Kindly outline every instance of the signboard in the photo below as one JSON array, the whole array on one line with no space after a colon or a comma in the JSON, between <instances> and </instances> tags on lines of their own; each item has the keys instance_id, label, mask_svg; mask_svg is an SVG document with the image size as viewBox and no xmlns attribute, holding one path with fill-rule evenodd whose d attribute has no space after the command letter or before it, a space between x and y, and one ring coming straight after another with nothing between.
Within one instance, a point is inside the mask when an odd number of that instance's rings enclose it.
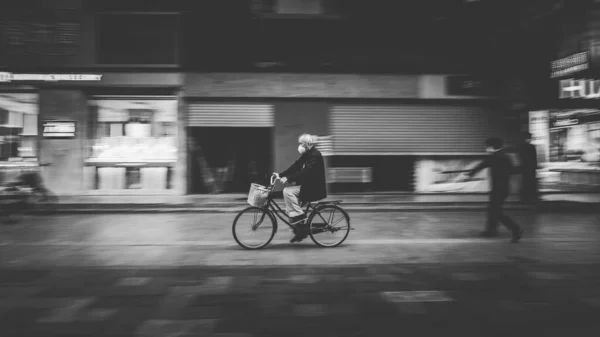
<instances>
[{"instance_id":1,"label":"signboard","mask_svg":"<svg viewBox=\"0 0 600 337\"><path fill-rule=\"evenodd\" d=\"M600 122L600 111L593 109L580 109L578 110L552 111L550 118L550 128L561 128L584 124L592 123L596 123Z\"/></svg>"},{"instance_id":2,"label":"signboard","mask_svg":"<svg viewBox=\"0 0 600 337\"><path fill-rule=\"evenodd\" d=\"M550 143L549 142L549 135L550 115L549 111L529 111L529 131L532 136L532 144L536 146L537 153L538 157L538 162L547 162L548 160Z\"/></svg>"},{"instance_id":3,"label":"signboard","mask_svg":"<svg viewBox=\"0 0 600 337\"><path fill-rule=\"evenodd\" d=\"M0 82L25 81L42 81L47 82L70 81L101 81L102 75L90 74L15 74L7 72L0 72Z\"/></svg>"},{"instance_id":4,"label":"signboard","mask_svg":"<svg viewBox=\"0 0 600 337\"><path fill-rule=\"evenodd\" d=\"M494 87L490 82L479 79L469 76L446 76L446 82L447 94L454 96L493 96L498 94L499 89Z\"/></svg>"},{"instance_id":5,"label":"signboard","mask_svg":"<svg viewBox=\"0 0 600 337\"><path fill-rule=\"evenodd\" d=\"M555 78L569 75L585 70L589 68L589 55L587 51L585 52L577 53L555 61L551 62L551 78Z\"/></svg>"},{"instance_id":6,"label":"signboard","mask_svg":"<svg viewBox=\"0 0 600 337\"><path fill-rule=\"evenodd\" d=\"M580 79L567 79L559 81L559 99L600 99L600 80Z\"/></svg>"},{"instance_id":7,"label":"signboard","mask_svg":"<svg viewBox=\"0 0 600 337\"><path fill-rule=\"evenodd\" d=\"M74 121L46 121L43 125L43 137L48 138L71 138L75 137L76 126Z\"/></svg>"}]
</instances>

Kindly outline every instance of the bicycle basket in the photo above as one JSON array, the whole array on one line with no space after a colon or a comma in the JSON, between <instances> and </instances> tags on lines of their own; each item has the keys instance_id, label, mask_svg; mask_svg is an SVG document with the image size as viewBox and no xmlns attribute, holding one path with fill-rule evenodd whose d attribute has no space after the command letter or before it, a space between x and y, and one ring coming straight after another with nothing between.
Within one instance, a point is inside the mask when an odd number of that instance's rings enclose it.
<instances>
[{"instance_id":1,"label":"bicycle basket","mask_svg":"<svg viewBox=\"0 0 600 337\"><path fill-rule=\"evenodd\" d=\"M251 206L259 207L263 207L268 198L269 193L269 189L265 187L258 184L252 183L250 189L247 201Z\"/></svg>"}]
</instances>

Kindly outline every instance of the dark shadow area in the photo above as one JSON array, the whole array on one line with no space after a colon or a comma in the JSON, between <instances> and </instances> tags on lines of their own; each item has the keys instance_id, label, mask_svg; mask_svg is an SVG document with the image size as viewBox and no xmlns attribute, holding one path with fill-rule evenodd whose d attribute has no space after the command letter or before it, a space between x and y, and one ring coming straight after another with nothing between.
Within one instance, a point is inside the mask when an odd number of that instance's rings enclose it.
<instances>
[{"instance_id":1,"label":"dark shadow area","mask_svg":"<svg viewBox=\"0 0 600 337\"><path fill-rule=\"evenodd\" d=\"M301 250L309 250L307 249L321 250L325 251L329 249L342 249L347 246L352 246L350 242L347 245L345 241L342 245L332 248L325 248L317 246L309 237L300 243L273 243L260 250L263 251L272 251ZM250 250L247 250L239 246L231 246L225 250L232 251L238 250L241 251L248 251L250 254L254 251ZM275 237L280 234L279 230ZM292 236L290 232L290 240Z\"/></svg>"},{"instance_id":2,"label":"dark shadow area","mask_svg":"<svg viewBox=\"0 0 600 337\"><path fill-rule=\"evenodd\" d=\"M365 192L414 192L414 169L416 157L410 156L332 156L330 168L343 167L372 167L372 183L339 183L331 182L331 193L338 193Z\"/></svg>"},{"instance_id":3,"label":"dark shadow area","mask_svg":"<svg viewBox=\"0 0 600 337\"><path fill-rule=\"evenodd\" d=\"M190 192L194 194L202 194L214 192L227 193L247 193L251 182L265 183L264 175L269 172L272 165L272 128L205 127L199 128L195 127L188 130L190 138L195 139L202 150L191 154L191 184ZM199 157L203 157L200 166Z\"/></svg>"}]
</instances>

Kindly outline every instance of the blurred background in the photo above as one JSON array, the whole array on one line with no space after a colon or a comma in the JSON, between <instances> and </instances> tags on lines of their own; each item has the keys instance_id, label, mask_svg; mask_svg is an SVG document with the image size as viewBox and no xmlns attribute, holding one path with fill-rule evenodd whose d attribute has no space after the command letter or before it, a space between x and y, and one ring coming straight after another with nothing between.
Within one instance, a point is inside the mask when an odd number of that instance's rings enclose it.
<instances>
[{"instance_id":1,"label":"blurred background","mask_svg":"<svg viewBox=\"0 0 600 337\"><path fill-rule=\"evenodd\" d=\"M471 166L484 155L484 139L494 136L503 137L511 148L518 145L520 132L530 131L538 151L541 189L579 191L600 187L598 105L600 82L595 81L600 53L599 2L591 0L225 0L4 0L0 6L0 72L16 74L102 74L101 81L29 81L0 78L0 164L3 182L27 166L51 162L42 171L49 188L60 195L172 195L218 193L246 193L250 182L267 173L285 169L296 157L297 135L306 132L319 136L327 162L331 192L445 192L444 184L455 177L440 172ZM465 192L487 191L486 180L463 186ZM519 177L512 184L518 189Z\"/></svg>"}]
</instances>

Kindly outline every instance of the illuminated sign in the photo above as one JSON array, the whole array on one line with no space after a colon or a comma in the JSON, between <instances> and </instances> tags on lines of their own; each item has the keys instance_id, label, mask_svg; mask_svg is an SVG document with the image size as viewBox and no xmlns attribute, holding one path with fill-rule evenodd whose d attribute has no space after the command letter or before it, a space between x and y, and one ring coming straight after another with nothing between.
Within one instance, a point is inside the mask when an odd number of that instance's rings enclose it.
<instances>
[{"instance_id":1,"label":"illuminated sign","mask_svg":"<svg viewBox=\"0 0 600 337\"><path fill-rule=\"evenodd\" d=\"M564 120L557 120L552 123L552 127L565 127L579 124L579 120L577 119L568 119Z\"/></svg>"},{"instance_id":2,"label":"illuminated sign","mask_svg":"<svg viewBox=\"0 0 600 337\"><path fill-rule=\"evenodd\" d=\"M48 121L43 123L43 137L48 138L71 138L75 137L75 133L76 129L74 121Z\"/></svg>"},{"instance_id":3,"label":"illuminated sign","mask_svg":"<svg viewBox=\"0 0 600 337\"><path fill-rule=\"evenodd\" d=\"M25 81L43 81L47 82L70 81L100 81L103 75L87 74L15 74L7 72L0 72L0 82Z\"/></svg>"},{"instance_id":4,"label":"illuminated sign","mask_svg":"<svg viewBox=\"0 0 600 337\"><path fill-rule=\"evenodd\" d=\"M551 62L551 78L566 76L581 71L589 69L588 58L588 52L582 52Z\"/></svg>"},{"instance_id":5,"label":"illuminated sign","mask_svg":"<svg viewBox=\"0 0 600 337\"><path fill-rule=\"evenodd\" d=\"M577 79L568 79L559 81L559 99L600 99L600 80Z\"/></svg>"},{"instance_id":6,"label":"illuminated sign","mask_svg":"<svg viewBox=\"0 0 600 337\"><path fill-rule=\"evenodd\" d=\"M471 77L472 76L455 75L445 76L446 86L446 94L452 96L484 96L484 97L497 95L499 93L499 89L497 85L488 81Z\"/></svg>"}]
</instances>

